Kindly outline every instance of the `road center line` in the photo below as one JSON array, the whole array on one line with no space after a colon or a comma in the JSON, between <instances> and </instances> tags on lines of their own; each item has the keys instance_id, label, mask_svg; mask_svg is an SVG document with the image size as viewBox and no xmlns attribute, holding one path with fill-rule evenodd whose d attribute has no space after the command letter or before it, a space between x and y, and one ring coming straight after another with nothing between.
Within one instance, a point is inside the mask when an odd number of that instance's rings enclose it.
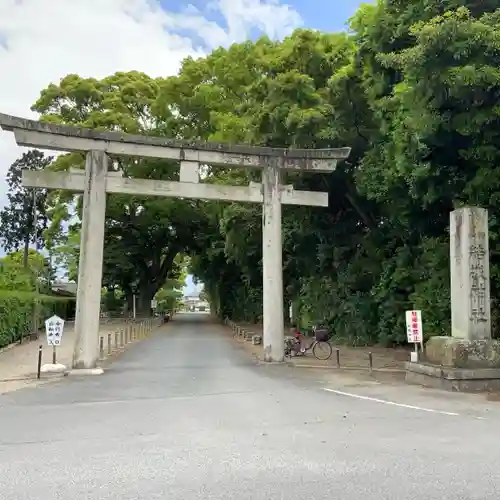
<instances>
[{"instance_id":1,"label":"road center line","mask_svg":"<svg viewBox=\"0 0 500 500\"><path fill-rule=\"evenodd\" d=\"M411 405L389 401L362 395L351 393L341 391L328 388L323 388L324 391L331 392L340 395L353 398L370 401L383 404L416 410L423 411L431 413L435 413L452 416L459 416L459 414L454 412L449 412L427 408Z\"/></svg>"}]
</instances>

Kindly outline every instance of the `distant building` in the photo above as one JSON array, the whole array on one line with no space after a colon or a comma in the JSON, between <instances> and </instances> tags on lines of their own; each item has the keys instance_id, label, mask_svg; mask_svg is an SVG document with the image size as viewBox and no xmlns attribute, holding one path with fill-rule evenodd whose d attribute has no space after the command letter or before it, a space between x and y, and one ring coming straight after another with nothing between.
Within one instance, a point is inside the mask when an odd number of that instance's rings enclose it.
<instances>
[{"instance_id":1,"label":"distant building","mask_svg":"<svg viewBox=\"0 0 500 500\"><path fill-rule=\"evenodd\" d=\"M77 283L57 281L52 282L52 291L54 294L66 296L76 296L77 292Z\"/></svg>"},{"instance_id":2,"label":"distant building","mask_svg":"<svg viewBox=\"0 0 500 500\"><path fill-rule=\"evenodd\" d=\"M199 295L185 295L182 302L185 308L192 311L200 310L204 310L208 309L209 305L206 301L200 299Z\"/></svg>"}]
</instances>

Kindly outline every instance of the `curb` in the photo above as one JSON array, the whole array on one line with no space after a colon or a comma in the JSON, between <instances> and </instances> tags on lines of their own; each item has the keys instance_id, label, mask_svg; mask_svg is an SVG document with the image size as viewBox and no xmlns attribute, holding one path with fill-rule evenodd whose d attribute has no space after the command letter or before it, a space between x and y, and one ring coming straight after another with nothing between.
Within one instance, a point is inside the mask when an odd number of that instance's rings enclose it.
<instances>
[{"instance_id":1,"label":"curb","mask_svg":"<svg viewBox=\"0 0 500 500\"><path fill-rule=\"evenodd\" d=\"M346 370L357 371L363 371L370 372L370 369L362 366L343 366L339 367L333 366L304 365L300 364L300 365L292 363L291 361L290 365L296 368L317 369L322 369L340 371ZM407 372L403 369L395 368L372 368L371 371L373 372L388 373L403 373Z\"/></svg>"}]
</instances>

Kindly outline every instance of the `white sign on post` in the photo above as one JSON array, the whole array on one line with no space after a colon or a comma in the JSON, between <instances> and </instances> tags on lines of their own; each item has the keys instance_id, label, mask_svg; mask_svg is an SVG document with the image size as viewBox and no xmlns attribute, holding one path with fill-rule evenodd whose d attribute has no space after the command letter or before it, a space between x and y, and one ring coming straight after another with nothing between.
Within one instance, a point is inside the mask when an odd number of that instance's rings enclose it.
<instances>
[{"instance_id":1,"label":"white sign on post","mask_svg":"<svg viewBox=\"0 0 500 500\"><path fill-rule=\"evenodd\" d=\"M151 299L151 309L156 309L157 307L157 301L153 299L152 301Z\"/></svg>"},{"instance_id":2,"label":"white sign on post","mask_svg":"<svg viewBox=\"0 0 500 500\"><path fill-rule=\"evenodd\" d=\"M47 343L50 346L59 346L61 343L64 327L64 320L59 317L55 315L45 321L45 327L46 331Z\"/></svg>"},{"instance_id":3,"label":"white sign on post","mask_svg":"<svg viewBox=\"0 0 500 500\"><path fill-rule=\"evenodd\" d=\"M406 312L406 321L407 337L408 343L416 343L414 344L422 343L423 339L422 316L420 310L411 310Z\"/></svg>"}]
</instances>

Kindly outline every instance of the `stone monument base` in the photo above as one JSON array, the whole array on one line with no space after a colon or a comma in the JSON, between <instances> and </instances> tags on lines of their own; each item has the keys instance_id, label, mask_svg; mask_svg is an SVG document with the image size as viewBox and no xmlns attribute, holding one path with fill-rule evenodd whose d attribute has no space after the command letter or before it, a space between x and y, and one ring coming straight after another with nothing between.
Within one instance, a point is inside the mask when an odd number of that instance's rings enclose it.
<instances>
[{"instance_id":1,"label":"stone monument base","mask_svg":"<svg viewBox=\"0 0 500 500\"><path fill-rule=\"evenodd\" d=\"M406 363L406 372L405 381L409 383L453 391L468 392L500 391L500 342L493 340L468 340L451 337L432 337L427 343L423 359L419 363L412 362Z\"/></svg>"},{"instance_id":2,"label":"stone monument base","mask_svg":"<svg viewBox=\"0 0 500 500\"><path fill-rule=\"evenodd\" d=\"M491 368L475 369L469 369L442 367L425 363L417 363L407 362L405 380L407 383L442 389L450 391L463 392L483 392L496 391L500 390L500 369Z\"/></svg>"}]
</instances>

